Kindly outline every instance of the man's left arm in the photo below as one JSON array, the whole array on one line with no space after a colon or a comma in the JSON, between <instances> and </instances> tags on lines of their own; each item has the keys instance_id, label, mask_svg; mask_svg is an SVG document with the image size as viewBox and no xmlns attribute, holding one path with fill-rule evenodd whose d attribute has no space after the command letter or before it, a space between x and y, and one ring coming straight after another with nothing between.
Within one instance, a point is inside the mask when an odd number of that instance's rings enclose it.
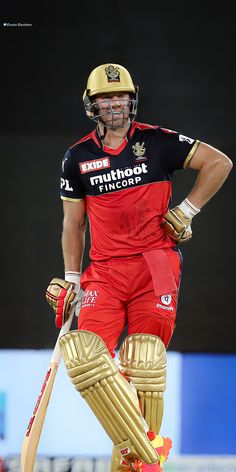
<instances>
[{"instance_id":1,"label":"man's left arm","mask_svg":"<svg viewBox=\"0 0 236 472\"><path fill-rule=\"evenodd\" d=\"M224 153L205 143L201 142L189 163L188 167L198 171L198 176L194 186L186 198L196 207L200 209L214 196L224 183L233 166L232 162Z\"/></svg>"},{"instance_id":2,"label":"man's left arm","mask_svg":"<svg viewBox=\"0 0 236 472\"><path fill-rule=\"evenodd\" d=\"M222 186L231 170L233 166L232 161L223 153L217 149L205 143L200 142L193 156L189 162L188 167L198 171L198 175L195 184L185 200L181 204L174 208L169 210L164 217L163 227L170 236L178 242L183 242L189 240L192 236L191 225L192 219L201 209L218 191Z\"/></svg>"}]
</instances>

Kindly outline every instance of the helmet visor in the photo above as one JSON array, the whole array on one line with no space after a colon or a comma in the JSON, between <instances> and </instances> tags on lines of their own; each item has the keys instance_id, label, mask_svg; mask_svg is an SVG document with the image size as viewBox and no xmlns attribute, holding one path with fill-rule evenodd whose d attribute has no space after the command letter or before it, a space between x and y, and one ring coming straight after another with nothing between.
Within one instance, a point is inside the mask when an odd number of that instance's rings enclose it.
<instances>
[{"instance_id":1,"label":"helmet visor","mask_svg":"<svg viewBox=\"0 0 236 472\"><path fill-rule=\"evenodd\" d=\"M104 126L108 128L115 129L122 128L129 123L134 120L137 110L137 102L136 98L132 98L128 96L128 98L124 98L120 97L114 100L108 97L100 97L95 99L89 103L86 110L86 102L85 107L87 115L92 119L97 122L102 122Z\"/></svg>"}]
</instances>

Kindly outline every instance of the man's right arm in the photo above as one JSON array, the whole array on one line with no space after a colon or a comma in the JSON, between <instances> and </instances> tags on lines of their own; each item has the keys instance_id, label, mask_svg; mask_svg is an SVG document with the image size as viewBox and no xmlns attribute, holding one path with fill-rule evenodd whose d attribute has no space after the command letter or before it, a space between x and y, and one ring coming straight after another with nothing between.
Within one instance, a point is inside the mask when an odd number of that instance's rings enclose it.
<instances>
[{"instance_id":1,"label":"man's right arm","mask_svg":"<svg viewBox=\"0 0 236 472\"><path fill-rule=\"evenodd\" d=\"M86 219L86 208L84 199L74 201L64 200L63 205L64 213L62 239L62 246L65 269L65 279L55 278L51 281L46 291L46 299L53 309L55 314L55 324L59 329L66 322L70 315L73 304L77 303L80 290L80 281L83 255L85 243Z\"/></svg>"},{"instance_id":2,"label":"man's right arm","mask_svg":"<svg viewBox=\"0 0 236 472\"><path fill-rule=\"evenodd\" d=\"M81 272L84 249L85 245L86 217L86 208L85 201L86 200L82 199L76 202L63 200L63 204L64 216L63 222L62 243L62 247L64 262L65 272Z\"/></svg>"}]
</instances>

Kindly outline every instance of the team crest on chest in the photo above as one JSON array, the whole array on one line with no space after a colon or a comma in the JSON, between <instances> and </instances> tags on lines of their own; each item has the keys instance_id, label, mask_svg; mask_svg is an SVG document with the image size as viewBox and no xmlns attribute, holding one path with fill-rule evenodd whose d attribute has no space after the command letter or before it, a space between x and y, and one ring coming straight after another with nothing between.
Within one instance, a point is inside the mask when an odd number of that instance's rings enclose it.
<instances>
[{"instance_id":1,"label":"team crest on chest","mask_svg":"<svg viewBox=\"0 0 236 472\"><path fill-rule=\"evenodd\" d=\"M132 147L133 152L135 156L136 156L135 161L143 161L147 159L147 157L145 155L146 150L144 146L145 143L143 141L141 145L140 142L136 142Z\"/></svg>"}]
</instances>

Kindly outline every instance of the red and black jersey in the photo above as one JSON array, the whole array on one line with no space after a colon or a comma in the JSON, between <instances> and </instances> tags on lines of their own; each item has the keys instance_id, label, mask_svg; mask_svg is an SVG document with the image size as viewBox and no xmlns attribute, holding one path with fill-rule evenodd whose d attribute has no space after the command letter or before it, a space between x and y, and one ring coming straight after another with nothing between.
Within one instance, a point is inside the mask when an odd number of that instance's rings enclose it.
<instances>
[{"instance_id":1,"label":"red and black jersey","mask_svg":"<svg viewBox=\"0 0 236 472\"><path fill-rule=\"evenodd\" d=\"M61 188L61 199L71 201L78 201L85 198L87 213L89 218L91 238L90 256L92 260L104 260L111 257L118 257L139 254L152 249L173 247L175 243L165 234L160 224L168 208L172 193L172 175L175 170L185 168L192 157L200 141L185 136L178 132L166 129L158 126L133 122L125 139L117 149L112 149L104 146L97 130L81 139L67 150L62 163Z\"/></svg>"}]
</instances>

